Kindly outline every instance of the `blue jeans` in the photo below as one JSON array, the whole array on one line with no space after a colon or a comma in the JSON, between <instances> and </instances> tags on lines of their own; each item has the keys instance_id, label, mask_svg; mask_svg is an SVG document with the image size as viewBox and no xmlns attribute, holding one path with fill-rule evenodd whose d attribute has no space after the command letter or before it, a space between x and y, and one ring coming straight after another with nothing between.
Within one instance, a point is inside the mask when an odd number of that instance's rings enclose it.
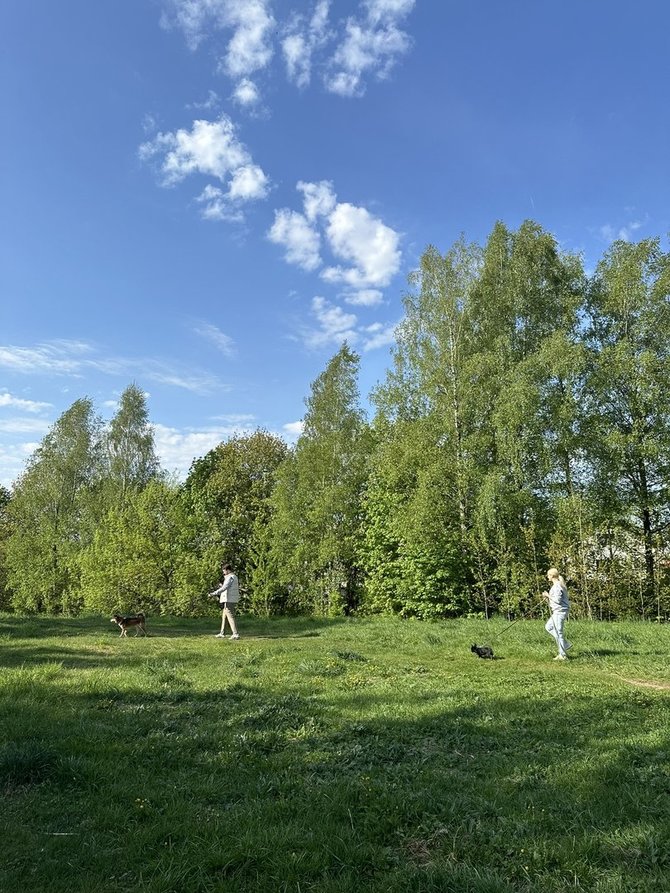
<instances>
[{"instance_id":1,"label":"blue jeans","mask_svg":"<svg viewBox=\"0 0 670 893\"><path fill-rule=\"evenodd\" d=\"M553 611L551 616L545 626L546 631L554 638L557 644L559 657L565 657L568 645L564 636L564 624L568 616L568 609L559 609Z\"/></svg>"}]
</instances>

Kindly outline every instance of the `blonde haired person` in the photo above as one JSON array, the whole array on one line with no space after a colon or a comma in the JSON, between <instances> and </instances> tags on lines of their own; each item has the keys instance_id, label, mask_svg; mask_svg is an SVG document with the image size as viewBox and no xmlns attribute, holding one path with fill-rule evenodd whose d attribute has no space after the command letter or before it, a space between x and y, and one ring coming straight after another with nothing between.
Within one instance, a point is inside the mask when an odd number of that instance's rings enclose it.
<instances>
[{"instance_id":1,"label":"blonde haired person","mask_svg":"<svg viewBox=\"0 0 670 893\"><path fill-rule=\"evenodd\" d=\"M553 660L563 661L567 659L567 652L573 645L564 638L564 625L569 613L569 604L567 588L564 579L556 568L550 568L547 572L547 578L551 584L550 590L542 593L543 598L547 601L552 614L545 626L546 631L555 639L558 647L558 654Z\"/></svg>"}]
</instances>

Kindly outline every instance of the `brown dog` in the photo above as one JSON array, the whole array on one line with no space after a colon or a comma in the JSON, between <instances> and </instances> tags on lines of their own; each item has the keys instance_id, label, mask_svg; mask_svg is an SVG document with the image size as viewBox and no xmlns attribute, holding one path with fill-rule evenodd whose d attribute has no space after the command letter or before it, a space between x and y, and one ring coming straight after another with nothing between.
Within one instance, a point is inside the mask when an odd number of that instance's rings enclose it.
<instances>
[{"instance_id":1,"label":"brown dog","mask_svg":"<svg viewBox=\"0 0 670 893\"><path fill-rule=\"evenodd\" d=\"M135 615L125 615L115 614L110 621L116 623L121 629L120 637L126 637L128 628L137 627L135 635L139 635L140 630L146 636L147 634L145 626L145 616L142 612Z\"/></svg>"}]
</instances>

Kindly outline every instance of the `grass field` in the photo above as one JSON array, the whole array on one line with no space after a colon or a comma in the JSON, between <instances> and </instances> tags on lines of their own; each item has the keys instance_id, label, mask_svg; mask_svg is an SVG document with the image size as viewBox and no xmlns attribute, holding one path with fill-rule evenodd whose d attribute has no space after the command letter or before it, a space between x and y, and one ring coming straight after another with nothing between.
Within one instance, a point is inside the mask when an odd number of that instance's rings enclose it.
<instances>
[{"instance_id":1,"label":"grass field","mask_svg":"<svg viewBox=\"0 0 670 893\"><path fill-rule=\"evenodd\" d=\"M242 640L215 640L217 622L148 618L149 638L121 638L106 618L65 619L17 618L0 615L0 791L2 795L1 893L65 893L253 891L421 893L425 891L556 893L569 890L627 893L670 891L670 626L570 622L571 661L555 664L553 642L536 620L506 628L503 621L404 622L397 620L240 620ZM493 644L499 660L478 660L468 649L472 641Z\"/></svg>"}]
</instances>

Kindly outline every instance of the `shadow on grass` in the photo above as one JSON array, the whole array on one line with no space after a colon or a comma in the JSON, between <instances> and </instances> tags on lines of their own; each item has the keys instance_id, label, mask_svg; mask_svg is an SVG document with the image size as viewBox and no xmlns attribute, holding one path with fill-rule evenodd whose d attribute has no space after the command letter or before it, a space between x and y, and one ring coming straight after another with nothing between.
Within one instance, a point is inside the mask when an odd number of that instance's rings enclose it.
<instances>
[{"instance_id":1,"label":"shadow on grass","mask_svg":"<svg viewBox=\"0 0 670 893\"><path fill-rule=\"evenodd\" d=\"M111 627L109 618L98 616L71 618L67 617L21 616L0 614L0 636L9 641L13 637L37 639L59 637L80 639L82 635L109 635L110 639L119 638L118 627ZM246 635L259 638L282 638L319 636L322 631L352 622L345 618L289 617L264 619L241 614L239 618L239 626ZM182 618L147 615L147 630L150 637L178 637L209 634L215 632L220 624L220 612L214 611L210 617ZM132 632L127 638L135 638Z\"/></svg>"},{"instance_id":2,"label":"shadow on grass","mask_svg":"<svg viewBox=\"0 0 670 893\"><path fill-rule=\"evenodd\" d=\"M398 687L383 691L335 688L328 694L307 694L288 679L256 685L229 677L213 691L193 692L178 668L166 664L148 675L145 686L120 690L110 686L89 693L66 690L53 699L48 679L12 687L12 701L0 701L5 736L0 749L0 788L8 794L0 889L47 893L102 891L305 891L395 893L440 891L557 893L573 886L595 891L661 890L670 865L668 725L657 728L654 746L635 741L630 730L652 730L650 710L660 719L665 709L657 694L599 692L560 697L553 688L530 697L517 691L475 694L446 709L443 690L408 691ZM348 660L352 674L366 672L362 661ZM78 880L66 867L77 858Z\"/></svg>"}]
</instances>

